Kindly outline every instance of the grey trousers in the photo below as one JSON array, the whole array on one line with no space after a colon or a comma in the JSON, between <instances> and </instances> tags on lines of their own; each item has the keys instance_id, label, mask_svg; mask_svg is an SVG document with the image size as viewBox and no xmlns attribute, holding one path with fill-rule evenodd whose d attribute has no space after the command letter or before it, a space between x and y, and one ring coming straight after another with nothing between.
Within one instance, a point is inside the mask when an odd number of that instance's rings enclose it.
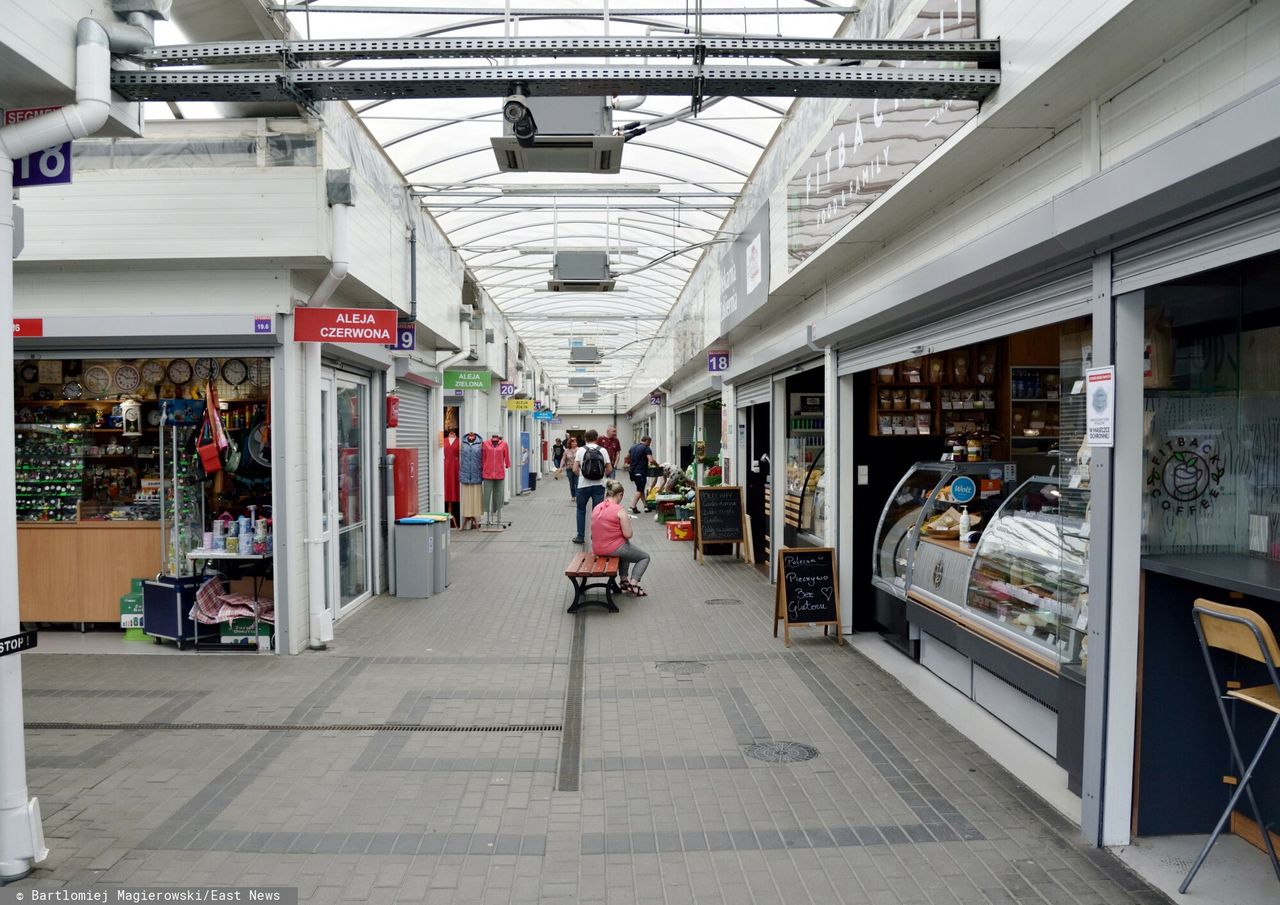
<instances>
[{"instance_id":1,"label":"grey trousers","mask_svg":"<svg viewBox=\"0 0 1280 905\"><path fill-rule=\"evenodd\" d=\"M634 568L631 572L631 579L638 583L641 579L650 562L650 555L641 550L628 540L611 555L619 557L619 579L626 579L628 575L628 567L634 563Z\"/></svg>"}]
</instances>

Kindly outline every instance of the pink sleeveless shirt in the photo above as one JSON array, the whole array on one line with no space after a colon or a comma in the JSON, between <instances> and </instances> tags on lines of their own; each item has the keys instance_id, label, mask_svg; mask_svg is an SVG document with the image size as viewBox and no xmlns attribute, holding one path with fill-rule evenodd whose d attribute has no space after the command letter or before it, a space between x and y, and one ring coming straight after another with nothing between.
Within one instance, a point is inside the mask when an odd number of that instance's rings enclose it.
<instances>
[{"instance_id":1,"label":"pink sleeveless shirt","mask_svg":"<svg viewBox=\"0 0 1280 905\"><path fill-rule=\"evenodd\" d=\"M626 542L618 516L622 507L611 499L606 499L592 510L591 521L592 549L596 555L611 555Z\"/></svg>"}]
</instances>

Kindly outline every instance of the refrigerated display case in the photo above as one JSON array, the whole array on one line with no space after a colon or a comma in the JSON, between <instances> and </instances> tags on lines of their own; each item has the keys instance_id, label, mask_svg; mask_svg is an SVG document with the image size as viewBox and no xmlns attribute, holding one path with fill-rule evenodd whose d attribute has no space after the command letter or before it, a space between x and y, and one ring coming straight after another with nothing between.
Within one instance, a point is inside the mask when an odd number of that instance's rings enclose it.
<instances>
[{"instance_id":1,"label":"refrigerated display case","mask_svg":"<svg viewBox=\"0 0 1280 905\"><path fill-rule=\"evenodd\" d=\"M877 588L904 601L910 593L963 612L970 561L975 548L959 531L958 519L967 508L971 523L971 532L981 532L1006 496L1007 481L1013 478L1010 462L919 462L911 467L891 494L879 519L871 580ZM970 481L953 490L957 479L963 477Z\"/></svg>"},{"instance_id":2,"label":"refrigerated display case","mask_svg":"<svg viewBox=\"0 0 1280 905\"><path fill-rule=\"evenodd\" d=\"M996 512L975 551L965 606L969 614L1006 638L1065 667L1072 667L1082 672L1087 664L1089 530L1087 489L1063 487L1057 477L1037 476L1024 481Z\"/></svg>"}]
</instances>

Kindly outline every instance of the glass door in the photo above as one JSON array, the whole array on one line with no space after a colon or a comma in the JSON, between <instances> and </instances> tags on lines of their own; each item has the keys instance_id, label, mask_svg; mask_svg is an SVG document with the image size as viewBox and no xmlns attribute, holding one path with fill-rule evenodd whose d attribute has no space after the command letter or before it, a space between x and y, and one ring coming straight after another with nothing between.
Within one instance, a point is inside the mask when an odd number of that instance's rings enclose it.
<instances>
[{"instance_id":1,"label":"glass door","mask_svg":"<svg viewBox=\"0 0 1280 905\"><path fill-rule=\"evenodd\" d=\"M326 469L331 469L335 479L326 486L330 529L326 532L329 579L337 594L329 594L335 605L334 617L338 619L371 596L372 580L371 491L368 466L371 436L369 409L370 390L368 380L335 372L332 378L332 402L326 405L332 440L326 439Z\"/></svg>"},{"instance_id":2,"label":"glass door","mask_svg":"<svg viewBox=\"0 0 1280 905\"><path fill-rule=\"evenodd\" d=\"M335 583L334 528L336 524L336 496L332 456L334 431L334 412L335 380L331 371L321 377L321 484L322 488L321 525L322 548L325 566L324 573L324 595L325 623L331 627L337 609L334 592Z\"/></svg>"}]
</instances>

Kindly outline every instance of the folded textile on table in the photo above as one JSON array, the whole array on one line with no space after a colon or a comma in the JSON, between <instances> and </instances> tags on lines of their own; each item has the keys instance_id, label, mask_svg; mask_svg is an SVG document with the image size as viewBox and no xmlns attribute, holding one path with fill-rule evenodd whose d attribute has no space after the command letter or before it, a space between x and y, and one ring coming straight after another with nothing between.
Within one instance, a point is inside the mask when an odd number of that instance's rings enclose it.
<instances>
[{"instance_id":1,"label":"folded textile on table","mask_svg":"<svg viewBox=\"0 0 1280 905\"><path fill-rule=\"evenodd\" d=\"M237 593L226 593L221 578L214 577L207 580L198 589L189 616L195 622L208 625L226 622L239 617L255 617L253 596ZM258 618L263 622L274 623L274 599L258 599L259 614Z\"/></svg>"}]
</instances>

